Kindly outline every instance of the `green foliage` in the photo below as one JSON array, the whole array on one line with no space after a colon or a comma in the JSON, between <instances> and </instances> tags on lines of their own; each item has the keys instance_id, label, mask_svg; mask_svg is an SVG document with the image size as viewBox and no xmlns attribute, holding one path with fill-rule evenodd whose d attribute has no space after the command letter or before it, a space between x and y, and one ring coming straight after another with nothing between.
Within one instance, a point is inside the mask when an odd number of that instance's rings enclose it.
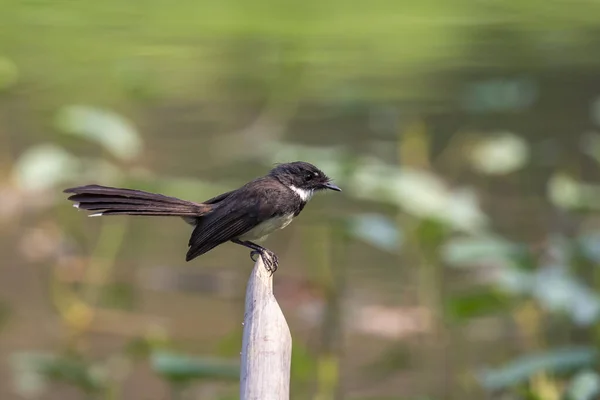
<instances>
[{"instance_id":1,"label":"green foliage","mask_svg":"<svg viewBox=\"0 0 600 400\"><path fill-rule=\"evenodd\" d=\"M49 189L65 183L74 177L80 168L79 160L61 147L50 143L36 145L29 148L19 157L13 168L13 177L17 184L24 189L37 190Z\"/></svg>"},{"instance_id":2,"label":"green foliage","mask_svg":"<svg viewBox=\"0 0 600 400\"><path fill-rule=\"evenodd\" d=\"M503 263L510 262L527 250L524 247L510 242L502 238L486 236L478 236L476 237L462 237L452 238L446 241L442 248L442 256L444 261L449 265L455 267L469 267L478 266L487 263Z\"/></svg>"},{"instance_id":3,"label":"green foliage","mask_svg":"<svg viewBox=\"0 0 600 400\"><path fill-rule=\"evenodd\" d=\"M106 372L101 365L94 365L86 360L77 357L56 355L52 354L30 352L32 353L18 353L13 355L12 360L12 364L18 389L24 396L33 396L42 392L47 384L51 382L61 382L69 384L80 389L86 393L96 393L102 391L106 383Z\"/></svg>"},{"instance_id":4,"label":"green foliage","mask_svg":"<svg viewBox=\"0 0 600 400\"><path fill-rule=\"evenodd\" d=\"M197 379L215 379L229 381L235 381L239 380L239 364L235 363L228 359L223 359L185 356L165 351L156 351L151 354L151 363L154 370L168 380L176 382L187 382Z\"/></svg>"},{"instance_id":5,"label":"green foliage","mask_svg":"<svg viewBox=\"0 0 600 400\"><path fill-rule=\"evenodd\" d=\"M592 400L598 398L600 395L600 377L597 372L590 370L583 370L576 374L571 381L566 391L566 398L569 400Z\"/></svg>"},{"instance_id":6,"label":"green foliage","mask_svg":"<svg viewBox=\"0 0 600 400\"><path fill-rule=\"evenodd\" d=\"M140 136L131 124L118 114L93 107L77 105L66 107L60 110L57 116L57 127L62 131L68 134L81 136L102 146L114 156L126 160L131 159L139 155L142 149L142 141Z\"/></svg>"},{"instance_id":7,"label":"green foliage","mask_svg":"<svg viewBox=\"0 0 600 400\"><path fill-rule=\"evenodd\" d=\"M480 373L478 377L483 387L490 391L514 387L525 382L536 374L541 372L558 373L564 373L582 368L587 368L596 365L598 356L597 349L586 347L574 347L554 350L544 353L520 357L500 368L493 369Z\"/></svg>"},{"instance_id":8,"label":"green foliage","mask_svg":"<svg viewBox=\"0 0 600 400\"><path fill-rule=\"evenodd\" d=\"M362 214L354 217L350 220L348 229L353 236L382 250L393 253L397 252L402 242L402 235L397 226L392 220L381 215L373 214Z\"/></svg>"},{"instance_id":9,"label":"green foliage","mask_svg":"<svg viewBox=\"0 0 600 400\"><path fill-rule=\"evenodd\" d=\"M445 314L456 323L465 323L473 318L489 316L499 315L508 311L512 303L510 298L504 294L489 288L481 288L472 290L467 293L462 293L454 295L446 301L445 308L446 306Z\"/></svg>"},{"instance_id":10,"label":"green foliage","mask_svg":"<svg viewBox=\"0 0 600 400\"><path fill-rule=\"evenodd\" d=\"M425 254L436 254L438 249L442 244L450 232L447 225L438 220L425 218L420 221L420 222L416 230L415 235L418 239L419 243L423 246Z\"/></svg>"}]
</instances>

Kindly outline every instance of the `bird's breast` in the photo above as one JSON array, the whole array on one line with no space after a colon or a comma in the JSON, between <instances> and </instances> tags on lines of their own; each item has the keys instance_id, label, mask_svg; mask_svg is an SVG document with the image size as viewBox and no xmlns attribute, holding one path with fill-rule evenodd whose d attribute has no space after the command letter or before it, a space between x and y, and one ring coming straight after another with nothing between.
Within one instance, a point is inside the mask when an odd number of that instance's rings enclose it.
<instances>
[{"instance_id":1,"label":"bird's breast","mask_svg":"<svg viewBox=\"0 0 600 400\"><path fill-rule=\"evenodd\" d=\"M272 218L264 221L259 224L249 231L239 237L240 240L255 241L260 241L265 239L271 233L277 230L285 228L286 226L290 224L294 217L294 213L290 213Z\"/></svg>"}]
</instances>

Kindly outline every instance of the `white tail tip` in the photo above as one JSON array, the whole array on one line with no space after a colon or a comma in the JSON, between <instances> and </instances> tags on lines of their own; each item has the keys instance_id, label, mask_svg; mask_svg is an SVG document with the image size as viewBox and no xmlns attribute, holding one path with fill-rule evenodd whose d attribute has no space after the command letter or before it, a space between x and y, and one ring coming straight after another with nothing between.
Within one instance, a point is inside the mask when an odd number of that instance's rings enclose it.
<instances>
[{"instance_id":1,"label":"white tail tip","mask_svg":"<svg viewBox=\"0 0 600 400\"><path fill-rule=\"evenodd\" d=\"M73 207L79 209L79 203L75 203L74 202Z\"/></svg>"},{"instance_id":2,"label":"white tail tip","mask_svg":"<svg viewBox=\"0 0 600 400\"><path fill-rule=\"evenodd\" d=\"M91 214L87 217L96 217L101 216L104 214L101 212L99 213Z\"/></svg>"}]
</instances>

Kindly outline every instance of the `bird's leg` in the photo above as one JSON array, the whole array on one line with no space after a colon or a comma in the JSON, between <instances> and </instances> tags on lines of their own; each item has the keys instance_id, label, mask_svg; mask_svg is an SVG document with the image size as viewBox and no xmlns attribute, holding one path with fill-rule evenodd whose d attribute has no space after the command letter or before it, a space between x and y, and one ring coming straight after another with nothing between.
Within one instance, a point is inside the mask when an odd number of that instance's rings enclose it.
<instances>
[{"instance_id":1,"label":"bird's leg","mask_svg":"<svg viewBox=\"0 0 600 400\"><path fill-rule=\"evenodd\" d=\"M278 266L278 259L277 255L273 252L259 245L249 241L242 241L238 239L231 239L232 242L246 247L251 249L252 251L250 254L251 258L254 262L256 261L255 256L261 256L266 268L272 274L277 270Z\"/></svg>"}]
</instances>

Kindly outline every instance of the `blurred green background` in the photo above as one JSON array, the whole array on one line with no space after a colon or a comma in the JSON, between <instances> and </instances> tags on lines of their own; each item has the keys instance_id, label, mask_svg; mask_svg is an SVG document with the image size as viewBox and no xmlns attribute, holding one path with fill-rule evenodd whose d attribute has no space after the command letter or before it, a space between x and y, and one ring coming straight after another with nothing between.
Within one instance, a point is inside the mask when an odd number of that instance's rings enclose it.
<instances>
[{"instance_id":1,"label":"blurred green background","mask_svg":"<svg viewBox=\"0 0 600 400\"><path fill-rule=\"evenodd\" d=\"M292 398L376 400L500 399L589 400L600 398L598 367L600 337L600 3L596 1L437 0L352 2L344 1L130 1L1 0L0 9L0 399L236 399L245 284L252 266L246 249L225 245L187 264L184 259L190 228L179 219L126 217L88 219L71 207L61 189L91 183L135 188L201 201L265 173L277 162L304 160L320 166L345 191L315 197L299 219L266 243L279 255L281 266L275 276L275 292L293 334Z\"/></svg>"}]
</instances>

